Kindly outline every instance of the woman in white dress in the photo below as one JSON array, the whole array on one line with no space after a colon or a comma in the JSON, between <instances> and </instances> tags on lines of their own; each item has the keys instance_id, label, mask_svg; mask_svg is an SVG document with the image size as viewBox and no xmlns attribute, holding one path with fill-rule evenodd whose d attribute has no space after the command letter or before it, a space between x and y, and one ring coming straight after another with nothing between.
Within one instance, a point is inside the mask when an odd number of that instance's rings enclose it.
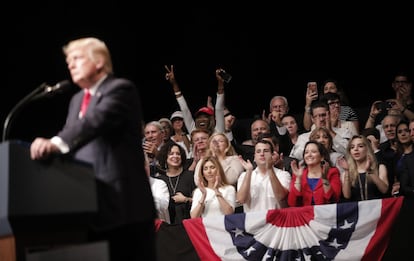
<instances>
[{"instance_id":1,"label":"woman in white dress","mask_svg":"<svg viewBox=\"0 0 414 261\"><path fill-rule=\"evenodd\" d=\"M213 156L207 156L202 159L199 172L194 174L198 175L200 181L197 188L193 191L193 199L190 212L191 218L233 214L235 210L236 198L236 194L235 187L228 183L222 166L219 160Z\"/></svg>"}]
</instances>

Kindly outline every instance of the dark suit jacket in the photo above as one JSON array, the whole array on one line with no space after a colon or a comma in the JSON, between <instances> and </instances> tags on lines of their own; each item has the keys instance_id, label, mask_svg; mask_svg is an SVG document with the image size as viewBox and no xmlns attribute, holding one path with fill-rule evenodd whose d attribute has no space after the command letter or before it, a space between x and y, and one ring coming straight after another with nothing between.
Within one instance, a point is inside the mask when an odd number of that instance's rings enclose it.
<instances>
[{"instance_id":1,"label":"dark suit jacket","mask_svg":"<svg viewBox=\"0 0 414 261\"><path fill-rule=\"evenodd\" d=\"M414 198L414 152L405 155L401 162L401 170L400 168L401 173L399 173L400 181L400 194L407 197L412 198Z\"/></svg>"},{"instance_id":2,"label":"dark suit jacket","mask_svg":"<svg viewBox=\"0 0 414 261\"><path fill-rule=\"evenodd\" d=\"M91 99L87 112L83 118L79 120L79 113L84 90L81 90L73 96L71 100L65 125L58 135L69 145L70 153L75 159L87 162L93 165L97 182L98 203L99 209L96 224L98 228L109 228L139 221L147 221L156 218L155 207L148 179L144 169L144 157L141 144L142 132L142 106L139 94L135 85L130 81L109 75L98 88L96 93Z\"/></svg>"}]
</instances>

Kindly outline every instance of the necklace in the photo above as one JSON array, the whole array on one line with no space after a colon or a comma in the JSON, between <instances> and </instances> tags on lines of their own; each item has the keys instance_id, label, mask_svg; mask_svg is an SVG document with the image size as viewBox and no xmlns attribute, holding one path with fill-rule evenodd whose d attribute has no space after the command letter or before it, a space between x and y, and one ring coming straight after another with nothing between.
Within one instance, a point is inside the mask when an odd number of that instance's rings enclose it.
<instances>
[{"instance_id":1,"label":"necklace","mask_svg":"<svg viewBox=\"0 0 414 261\"><path fill-rule=\"evenodd\" d=\"M361 176L362 174L359 173L358 175L359 183L360 192L361 200L367 200L368 198L368 194L367 181L367 177L366 173L362 173L365 174L365 179L363 180L365 180L364 184L365 192L365 196L363 190Z\"/></svg>"},{"instance_id":2,"label":"necklace","mask_svg":"<svg viewBox=\"0 0 414 261\"><path fill-rule=\"evenodd\" d=\"M177 177L177 179L174 186L173 185L171 177L168 176L169 182L170 185L172 190L173 190L173 195L177 194L176 193L176 190L179 182L180 176L179 174Z\"/></svg>"}]
</instances>

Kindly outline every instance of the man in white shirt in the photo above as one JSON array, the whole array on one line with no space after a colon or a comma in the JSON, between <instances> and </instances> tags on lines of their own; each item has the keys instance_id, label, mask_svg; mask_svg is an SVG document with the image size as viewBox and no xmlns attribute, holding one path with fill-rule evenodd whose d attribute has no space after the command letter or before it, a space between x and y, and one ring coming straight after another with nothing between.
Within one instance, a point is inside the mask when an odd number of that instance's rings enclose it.
<instances>
[{"instance_id":1,"label":"man in white shirt","mask_svg":"<svg viewBox=\"0 0 414 261\"><path fill-rule=\"evenodd\" d=\"M315 101L311 107L311 115L313 124L317 127L324 127L328 129L333 139L333 149L337 152L344 154L346 154L346 150L349 140L352 136L351 130L344 128L331 127L329 106L326 102L320 101ZM289 156L296 159L300 161L303 160L303 153L304 147L309 138L311 131L300 134L297 141L293 147Z\"/></svg>"},{"instance_id":2,"label":"man in white shirt","mask_svg":"<svg viewBox=\"0 0 414 261\"><path fill-rule=\"evenodd\" d=\"M244 212L261 211L272 209L277 209L287 207L287 201L286 201L290 186L291 176L289 172L274 167L275 160L272 156L274 152L273 144L266 140L259 140L255 146L255 153L254 160L258 166L253 170L253 165L249 160L245 161L242 158L241 161L246 170L239 176L237 184L237 192L236 197L238 203L243 204L243 208Z\"/></svg>"}]
</instances>

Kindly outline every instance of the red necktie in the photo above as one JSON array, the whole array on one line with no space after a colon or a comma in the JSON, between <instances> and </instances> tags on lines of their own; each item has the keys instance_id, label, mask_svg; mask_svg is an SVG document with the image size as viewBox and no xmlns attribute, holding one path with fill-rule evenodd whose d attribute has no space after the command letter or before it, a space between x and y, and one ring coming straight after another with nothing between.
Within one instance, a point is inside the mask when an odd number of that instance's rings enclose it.
<instances>
[{"instance_id":1,"label":"red necktie","mask_svg":"<svg viewBox=\"0 0 414 261\"><path fill-rule=\"evenodd\" d=\"M90 100L91 95L89 91L90 90L86 90L84 94L81 106L80 115L82 118L85 114Z\"/></svg>"}]
</instances>

